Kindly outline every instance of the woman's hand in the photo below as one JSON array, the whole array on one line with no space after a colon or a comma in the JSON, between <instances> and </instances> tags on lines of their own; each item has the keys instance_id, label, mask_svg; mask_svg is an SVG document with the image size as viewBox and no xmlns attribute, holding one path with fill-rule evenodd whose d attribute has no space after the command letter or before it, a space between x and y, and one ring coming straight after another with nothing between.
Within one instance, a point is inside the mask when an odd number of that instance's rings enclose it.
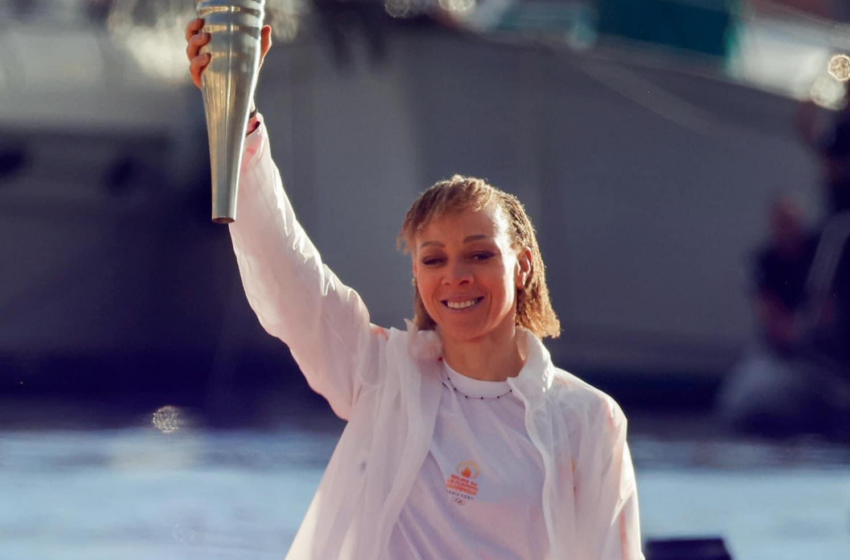
<instances>
[{"instance_id":1,"label":"woman's hand","mask_svg":"<svg viewBox=\"0 0 850 560\"><path fill-rule=\"evenodd\" d=\"M211 38L209 33L203 33L204 19L196 18L189 22L186 28L186 33L187 47L186 51L190 64L189 68L193 83L199 88L201 88L201 74L209 63L210 57L209 53L199 54L200 49L209 42ZM268 25L264 25L261 31L261 52L260 67L272 45L271 34L271 27Z\"/></svg>"}]
</instances>

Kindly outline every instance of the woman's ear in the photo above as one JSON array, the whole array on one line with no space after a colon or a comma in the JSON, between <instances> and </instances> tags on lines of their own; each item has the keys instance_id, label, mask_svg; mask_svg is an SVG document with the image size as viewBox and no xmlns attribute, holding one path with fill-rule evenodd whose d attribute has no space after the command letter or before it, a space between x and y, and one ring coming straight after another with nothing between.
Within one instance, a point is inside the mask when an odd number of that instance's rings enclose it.
<instances>
[{"instance_id":1,"label":"woman's ear","mask_svg":"<svg viewBox=\"0 0 850 560\"><path fill-rule=\"evenodd\" d=\"M516 285L518 289L524 289L526 286L532 271L532 254L530 248L525 248L521 250L517 256L517 274Z\"/></svg>"}]
</instances>

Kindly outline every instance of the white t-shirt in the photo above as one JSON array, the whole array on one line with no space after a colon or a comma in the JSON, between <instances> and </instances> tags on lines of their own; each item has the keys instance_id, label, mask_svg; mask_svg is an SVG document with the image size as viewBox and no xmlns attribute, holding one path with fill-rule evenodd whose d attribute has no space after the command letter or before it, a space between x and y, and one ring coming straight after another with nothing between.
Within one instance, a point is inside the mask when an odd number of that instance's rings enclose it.
<instances>
[{"instance_id":1,"label":"white t-shirt","mask_svg":"<svg viewBox=\"0 0 850 560\"><path fill-rule=\"evenodd\" d=\"M523 405L506 382L479 381L454 372L445 362L443 387L434 433L427 456L392 534L389 550L391 560L544 560L548 558L549 546L542 509L542 494L544 471L542 458L530 439L525 427Z\"/></svg>"}]
</instances>

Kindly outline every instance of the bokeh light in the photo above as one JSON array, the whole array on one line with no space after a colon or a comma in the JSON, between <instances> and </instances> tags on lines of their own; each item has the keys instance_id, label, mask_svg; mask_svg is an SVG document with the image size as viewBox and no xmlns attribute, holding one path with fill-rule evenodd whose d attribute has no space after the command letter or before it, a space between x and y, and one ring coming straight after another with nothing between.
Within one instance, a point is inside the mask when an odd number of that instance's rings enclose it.
<instances>
[{"instance_id":1,"label":"bokeh light","mask_svg":"<svg viewBox=\"0 0 850 560\"><path fill-rule=\"evenodd\" d=\"M172 406L164 406L156 411L153 415L152 424L163 433L172 433L178 431L183 425L183 416L179 408Z\"/></svg>"},{"instance_id":2,"label":"bokeh light","mask_svg":"<svg viewBox=\"0 0 850 560\"><path fill-rule=\"evenodd\" d=\"M839 81L845 82L850 80L850 57L844 54L840 54L832 57L828 66L828 73L834 78Z\"/></svg>"}]
</instances>

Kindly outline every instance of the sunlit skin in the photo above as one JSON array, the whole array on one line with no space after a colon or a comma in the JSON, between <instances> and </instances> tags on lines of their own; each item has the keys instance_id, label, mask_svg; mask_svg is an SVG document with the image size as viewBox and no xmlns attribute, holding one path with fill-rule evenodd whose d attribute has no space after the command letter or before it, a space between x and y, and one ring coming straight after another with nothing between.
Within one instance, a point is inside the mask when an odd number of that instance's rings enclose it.
<instances>
[{"instance_id":1,"label":"sunlit skin","mask_svg":"<svg viewBox=\"0 0 850 560\"><path fill-rule=\"evenodd\" d=\"M426 310L435 322L444 346L444 359L455 370L469 377L489 381L503 381L518 374L524 362L517 344L515 321L516 313L516 289L522 289L530 273L531 253L528 248L518 252L511 245L506 218L498 208L492 205L478 211L468 210L446 214L433 220L416 236L413 254L413 272L418 290ZM450 305L467 305L472 302L471 306L455 310Z\"/></svg>"},{"instance_id":2,"label":"sunlit skin","mask_svg":"<svg viewBox=\"0 0 850 560\"><path fill-rule=\"evenodd\" d=\"M203 71L209 63L210 59L209 53L200 54L200 49L205 45L209 43L211 39L211 35L202 31L204 23L204 19L196 18L189 22L185 30L185 35L187 42L186 54L190 62L190 73L193 82L198 88L202 88L201 81L201 75ZM261 66L272 45L272 28L268 25L264 25L261 30L261 53L260 66Z\"/></svg>"}]
</instances>

